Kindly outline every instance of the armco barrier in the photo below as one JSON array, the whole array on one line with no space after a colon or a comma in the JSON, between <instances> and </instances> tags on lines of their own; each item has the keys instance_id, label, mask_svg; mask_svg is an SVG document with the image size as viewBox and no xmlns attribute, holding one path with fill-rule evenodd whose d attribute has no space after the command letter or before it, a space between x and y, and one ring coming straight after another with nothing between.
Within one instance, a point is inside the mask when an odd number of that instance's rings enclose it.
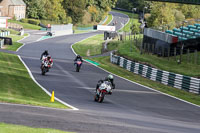
<instances>
[{"instance_id":1,"label":"armco barrier","mask_svg":"<svg viewBox=\"0 0 200 133\"><path fill-rule=\"evenodd\" d=\"M144 77L154 81L157 81L163 84L170 86L187 91L192 93L199 94L200 94L200 79L195 78L178 74L173 73L156 69L146 65L141 64L131 61L119 56L115 55L112 52L111 55L110 61L114 64L118 65L123 68L136 74L138 74Z\"/></svg>"},{"instance_id":2,"label":"armco barrier","mask_svg":"<svg viewBox=\"0 0 200 133\"><path fill-rule=\"evenodd\" d=\"M10 31L3 31L5 32L0 32L0 36L2 37L9 36L10 35Z\"/></svg>"},{"instance_id":3,"label":"armco barrier","mask_svg":"<svg viewBox=\"0 0 200 133\"><path fill-rule=\"evenodd\" d=\"M0 42L0 48L2 48L4 44L4 39L1 39Z\"/></svg>"}]
</instances>

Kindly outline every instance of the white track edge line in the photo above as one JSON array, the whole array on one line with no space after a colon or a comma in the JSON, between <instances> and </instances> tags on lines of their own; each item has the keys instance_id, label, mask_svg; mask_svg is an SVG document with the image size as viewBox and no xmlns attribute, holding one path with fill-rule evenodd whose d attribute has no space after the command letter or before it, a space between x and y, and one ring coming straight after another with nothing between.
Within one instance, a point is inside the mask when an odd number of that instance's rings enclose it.
<instances>
[{"instance_id":1,"label":"white track edge line","mask_svg":"<svg viewBox=\"0 0 200 133\"><path fill-rule=\"evenodd\" d=\"M195 104L182 99L176 97L162 92L157 90L143 85L130 80L120 76L113 73L112 74L116 76L130 82L143 87L151 90L162 94L170 97L178 100L189 104L200 108L200 106ZM89 62L85 60L83 60L94 66L108 73L111 73L111 72L108 71L100 67ZM71 47L71 48L75 55L77 55L73 48L72 47L74 45L79 42L82 42L80 41L77 42L71 45ZM88 38L85 39L83 40L86 40ZM89 38L91 37L87 37Z\"/></svg>"},{"instance_id":2,"label":"white track edge line","mask_svg":"<svg viewBox=\"0 0 200 133\"><path fill-rule=\"evenodd\" d=\"M23 64L26 68L30 76L35 83L41 88L42 88L43 91L51 97L51 93L49 92L36 81L32 74L30 70L25 63L18 54L18 57ZM71 105L70 105L63 101L55 97L55 101L56 100L61 103L73 109L74 110L79 110L79 109Z\"/></svg>"},{"instance_id":3,"label":"white track edge line","mask_svg":"<svg viewBox=\"0 0 200 133\"><path fill-rule=\"evenodd\" d=\"M25 37L20 40L16 41L20 43L20 41L24 40L24 39L29 37L30 35L31 34L27 33L29 35ZM23 45L19 47L16 51L17 52L25 45L27 44L23 43Z\"/></svg>"}]
</instances>

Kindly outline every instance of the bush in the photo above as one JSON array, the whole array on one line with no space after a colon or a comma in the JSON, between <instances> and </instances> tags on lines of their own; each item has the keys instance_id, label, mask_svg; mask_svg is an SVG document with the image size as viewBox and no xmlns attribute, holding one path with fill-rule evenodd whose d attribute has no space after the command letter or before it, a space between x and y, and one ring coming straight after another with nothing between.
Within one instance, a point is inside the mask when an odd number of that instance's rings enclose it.
<instances>
[{"instance_id":1,"label":"bush","mask_svg":"<svg viewBox=\"0 0 200 133\"><path fill-rule=\"evenodd\" d=\"M32 19L28 19L28 23L36 25L39 25L40 21L38 20Z\"/></svg>"},{"instance_id":2,"label":"bush","mask_svg":"<svg viewBox=\"0 0 200 133\"><path fill-rule=\"evenodd\" d=\"M21 19L20 21L23 23L28 23L28 19Z\"/></svg>"}]
</instances>

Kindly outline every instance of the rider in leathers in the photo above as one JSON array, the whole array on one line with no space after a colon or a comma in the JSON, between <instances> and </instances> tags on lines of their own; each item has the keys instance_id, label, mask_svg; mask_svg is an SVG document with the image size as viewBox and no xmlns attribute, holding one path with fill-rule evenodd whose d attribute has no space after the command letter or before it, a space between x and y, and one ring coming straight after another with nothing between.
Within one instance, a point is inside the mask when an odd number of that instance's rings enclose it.
<instances>
[{"instance_id":1,"label":"rider in leathers","mask_svg":"<svg viewBox=\"0 0 200 133\"><path fill-rule=\"evenodd\" d=\"M105 81L109 81L110 82L112 86L110 87L113 89L115 89L114 79L113 75L109 74L106 78L105 76L105 79L102 80L102 79L98 81L97 85L96 86L96 92L97 90L101 84ZM112 92L109 93L112 94Z\"/></svg>"},{"instance_id":2,"label":"rider in leathers","mask_svg":"<svg viewBox=\"0 0 200 133\"><path fill-rule=\"evenodd\" d=\"M42 60L43 56L47 57L49 54L47 50L45 50L42 54L40 60Z\"/></svg>"}]
</instances>

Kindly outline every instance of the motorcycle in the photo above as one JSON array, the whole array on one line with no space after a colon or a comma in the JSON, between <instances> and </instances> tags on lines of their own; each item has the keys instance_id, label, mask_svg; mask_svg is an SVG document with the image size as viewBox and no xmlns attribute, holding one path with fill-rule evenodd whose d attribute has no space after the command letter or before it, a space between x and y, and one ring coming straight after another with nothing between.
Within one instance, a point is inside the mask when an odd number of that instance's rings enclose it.
<instances>
[{"instance_id":1,"label":"motorcycle","mask_svg":"<svg viewBox=\"0 0 200 133\"><path fill-rule=\"evenodd\" d=\"M46 62L42 63L41 68L42 75L45 75L46 72L48 72L51 66L48 61L44 61Z\"/></svg>"},{"instance_id":2,"label":"motorcycle","mask_svg":"<svg viewBox=\"0 0 200 133\"><path fill-rule=\"evenodd\" d=\"M112 94L112 90L111 83L108 81L104 81L99 87L98 89L97 87L96 93L94 97L94 101L96 101L100 103L103 102L104 98L106 94Z\"/></svg>"},{"instance_id":3,"label":"motorcycle","mask_svg":"<svg viewBox=\"0 0 200 133\"><path fill-rule=\"evenodd\" d=\"M79 60L78 59L75 63L76 67L76 72L79 72L82 64L83 63Z\"/></svg>"}]
</instances>

